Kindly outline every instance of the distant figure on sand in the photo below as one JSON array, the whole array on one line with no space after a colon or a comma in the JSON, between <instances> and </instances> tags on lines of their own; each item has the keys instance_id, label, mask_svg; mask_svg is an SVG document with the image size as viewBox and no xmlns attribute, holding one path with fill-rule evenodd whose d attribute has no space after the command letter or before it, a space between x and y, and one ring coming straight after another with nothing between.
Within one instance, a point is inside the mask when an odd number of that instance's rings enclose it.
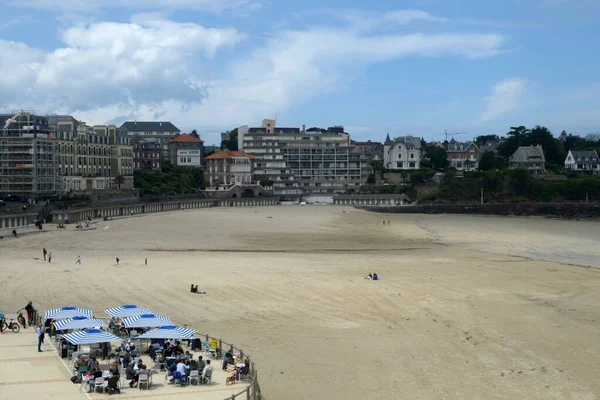
<instances>
[{"instance_id":1,"label":"distant figure on sand","mask_svg":"<svg viewBox=\"0 0 600 400\"><path fill-rule=\"evenodd\" d=\"M116 264L118 267L120 260L117 256L116 258Z\"/></svg>"},{"instance_id":2,"label":"distant figure on sand","mask_svg":"<svg viewBox=\"0 0 600 400\"><path fill-rule=\"evenodd\" d=\"M44 247L43 249L43 255L44 261L46 261L47 251Z\"/></svg>"},{"instance_id":3,"label":"distant figure on sand","mask_svg":"<svg viewBox=\"0 0 600 400\"><path fill-rule=\"evenodd\" d=\"M145 265L147 265L148 264L147 257L145 259Z\"/></svg>"},{"instance_id":4,"label":"distant figure on sand","mask_svg":"<svg viewBox=\"0 0 600 400\"><path fill-rule=\"evenodd\" d=\"M364 279L372 280L373 278L372 274L370 273L364 277L366 278Z\"/></svg>"},{"instance_id":5,"label":"distant figure on sand","mask_svg":"<svg viewBox=\"0 0 600 400\"><path fill-rule=\"evenodd\" d=\"M377 273L373 273L373 275L372 279L375 280L379 280L378 274Z\"/></svg>"},{"instance_id":6,"label":"distant figure on sand","mask_svg":"<svg viewBox=\"0 0 600 400\"><path fill-rule=\"evenodd\" d=\"M19 238L18 237L16 230L13 230L12 233L15 238Z\"/></svg>"},{"instance_id":7,"label":"distant figure on sand","mask_svg":"<svg viewBox=\"0 0 600 400\"><path fill-rule=\"evenodd\" d=\"M194 284L191 284L190 292L192 293L196 293L195 292L194 288L195 290Z\"/></svg>"},{"instance_id":8,"label":"distant figure on sand","mask_svg":"<svg viewBox=\"0 0 600 400\"><path fill-rule=\"evenodd\" d=\"M75 264L81 264L81 259L79 255L77 258L77 262L76 260Z\"/></svg>"},{"instance_id":9,"label":"distant figure on sand","mask_svg":"<svg viewBox=\"0 0 600 400\"><path fill-rule=\"evenodd\" d=\"M390 220L389 221L388 219L387 224L390 225Z\"/></svg>"},{"instance_id":10,"label":"distant figure on sand","mask_svg":"<svg viewBox=\"0 0 600 400\"><path fill-rule=\"evenodd\" d=\"M47 255L48 257L48 262L51 263L52 255L52 254L50 251Z\"/></svg>"}]
</instances>

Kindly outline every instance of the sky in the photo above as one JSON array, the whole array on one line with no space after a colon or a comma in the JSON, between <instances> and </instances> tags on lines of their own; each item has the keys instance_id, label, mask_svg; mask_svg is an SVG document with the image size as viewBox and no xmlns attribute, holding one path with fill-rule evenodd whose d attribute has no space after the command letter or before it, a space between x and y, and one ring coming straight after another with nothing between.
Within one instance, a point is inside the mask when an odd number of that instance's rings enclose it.
<instances>
[{"instance_id":1,"label":"sky","mask_svg":"<svg viewBox=\"0 0 600 400\"><path fill-rule=\"evenodd\" d=\"M600 0L347 0L103 0L0 0L0 112L32 110L39 114L54 113L69 114L89 124L121 123L126 120L170 120L183 131L197 130L208 144L220 143L220 132L242 125L258 126L264 118L277 118L277 126L344 126L355 140L383 140L389 131L391 137L411 134L429 140L444 140L445 130L463 141L481 134L505 134L512 125L545 125L557 136L562 130L583 135L600 129Z\"/></svg>"}]
</instances>

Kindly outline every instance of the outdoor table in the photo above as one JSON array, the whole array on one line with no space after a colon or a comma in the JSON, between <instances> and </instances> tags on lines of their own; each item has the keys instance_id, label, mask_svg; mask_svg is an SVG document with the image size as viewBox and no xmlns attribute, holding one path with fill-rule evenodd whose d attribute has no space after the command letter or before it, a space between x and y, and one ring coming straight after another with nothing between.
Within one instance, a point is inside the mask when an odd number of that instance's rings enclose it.
<instances>
[{"instance_id":1,"label":"outdoor table","mask_svg":"<svg viewBox=\"0 0 600 400\"><path fill-rule=\"evenodd\" d=\"M102 377L106 379L106 380L110 378L112 376L110 372L111 371L103 371Z\"/></svg>"}]
</instances>

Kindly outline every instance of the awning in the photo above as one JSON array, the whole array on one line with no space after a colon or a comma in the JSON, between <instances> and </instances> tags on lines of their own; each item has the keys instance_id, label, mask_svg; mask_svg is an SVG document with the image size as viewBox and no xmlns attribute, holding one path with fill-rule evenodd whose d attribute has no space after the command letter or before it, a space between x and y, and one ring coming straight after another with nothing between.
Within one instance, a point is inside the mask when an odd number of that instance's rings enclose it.
<instances>
[{"instance_id":1,"label":"awning","mask_svg":"<svg viewBox=\"0 0 600 400\"><path fill-rule=\"evenodd\" d=\"M193 329L189 328L182 327L176 326L163 326L156 329L151 330L141 335L136 337L136 339L188 339L192 338L197 331Z\"/></svg>"},{"instance_id":2,"label":"awning","mask_svg":"<svg viewBox=\"0 0 600 400\"><path fill-rule=\"evenodd\" d=\"M61 319L72 318L76 316L87 316L88 318L92 318L92 311L88 309L84 309L76 307L70 306L67 306L59 308L45 311L45 319Z\"/></svg>"},{"instance_id":3,"label":"awning","mask_svg":"<svg viewBox=\"0 0 600 400\"><path fill-rule=\"evenodd\" d=\"M120 318L136 316L145 314L149 314L152 312L145 307L141 307L133 304L127 304L122 306L106 309L105 311L109 316L114 317L120 317Z\"/></svg>"},{"instance_id":4,"label":"awning","mask_svg":"<svg viewBox=\"0 0 600 400\"><path fill-rule=\"evenodd\" d=\"M96 329L87 329L85 330L79 331L63 335L63 339L67 340L70 343L76 345L88 344L97 343L120 342L123 340L111 333L102 330Z\"/></svg>"},{"instance_id":5,"label":"awning","mask_svg":"<svg viewBox=\"0 0 600 400\"><path fill-rule=\"evenodd\" d=\"M93 319L83 316L76 316L70 319L66 319L55 322L54 325L56 330L68 330L75 329L96 328L104 327L108 326L101 320L97 319Z\"/></svg>"},{"instance_id":6,"label":"awning","mask_svg":"<svg viewBox=\"0 0 600 400\"><path fill-rule=\"evenodd\" d=\"M144 328L149 328L156 327L173 325L173 323L168 317L160 316L153 314L145 314L126 318L123 321L126 328L137 328L135 327Z\"/></svg>"}]
</instances>

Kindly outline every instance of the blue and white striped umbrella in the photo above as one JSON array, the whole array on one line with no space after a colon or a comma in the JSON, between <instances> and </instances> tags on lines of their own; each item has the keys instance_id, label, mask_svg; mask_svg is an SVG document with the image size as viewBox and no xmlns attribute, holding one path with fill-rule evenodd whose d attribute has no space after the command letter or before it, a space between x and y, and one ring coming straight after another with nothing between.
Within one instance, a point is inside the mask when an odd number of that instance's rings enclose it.
<instances>
[{"instance_id":1,"label":"blue and white striped umbrella","mask_svg":"<svg viewBox=\"0 0 600 400\"><path fill-rule=\"evenodd\" d=\"M89 318L84 316L76 316L70 319L66 319L55 322L55 330L65 330L78 329L93 328L106 327L107 325L102 320Z\"/></svg>"},{"instance_id":2,"label":"blue and white striped umbrella","mask_svg":"<svg viewBox=\"0 0 600 400\"><path fill-rule=\"evenodd\" d=\"M137 328L135 327L144 328L148 328L164 326L173 325L173 323L168 317L160 316L153 314L145 314L126 318L123 321L126 328Z\"/></svg>"},{"instance_id":3,"label":"blue and white striped umbrella","mask_svg":"<svg viewBox=\"0 0 600 400\"><path fill-rule=\"evenodd\" d=\"M63 335L63 338L70 343L75 345L79 345L97 343L120 342L123 340L111 333L102 330L96 329L87 329Z\"/></svg>"},{"instance_id":4,"label":"blue and white striped umbrella","mask_svg":"<svg viewBox=\"0 0 600 400\"><path fill-rule=\"evenodd\" d=\"M193 329L183 327L175 326L163 326L156 329L151 330L141 335L136 337L136 339L190 339L197 331Z\"/></svg>"},{"instance_id":5,"label":"blue and white striped umbrella","mask_svg":"<svg viewBox=\"0 0 600 400\"><path fill-rule=\"evenodd\" d=\"M87 316L88 318L92 318L92 311L88 309L84 309L76 307L70 306L67 306L59 308L45 311L45 319L61 319L72 318L76 316Z\"/></svg>"},{"instance_id":6,"label":"blue and white striped umbrella","mask_svg":"<svg viewBox=\"0 0 600 400\"><path fill-rule=\"evenodd\" d=\"M136 316L145 314L149 314L152 312L146 308L131 304L127 304L122 306L106 309L105 311L109 316L122 318Z\"/></svg>"}]
</instances>

